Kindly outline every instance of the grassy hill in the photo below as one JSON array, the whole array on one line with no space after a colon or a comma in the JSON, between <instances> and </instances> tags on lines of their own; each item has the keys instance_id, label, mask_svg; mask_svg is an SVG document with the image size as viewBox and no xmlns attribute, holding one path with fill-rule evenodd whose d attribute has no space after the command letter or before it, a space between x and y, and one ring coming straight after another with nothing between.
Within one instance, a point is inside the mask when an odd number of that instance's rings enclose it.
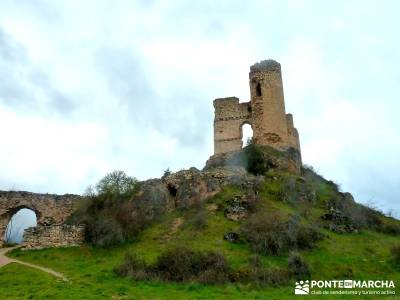
<instances>
[{"instance_id":1,"label":"grassy hill","mask_svg":"<svg viewBox=\"0 0 400 300\"><path fill-rule=\"evenodd\" d=\"M63 273L70 281L64 283L46 274L13 263L0 269L0 299L293 299L300 297L293 294L296 279L307 278L319 280L347 279L368 280L391 280L400 285L399 247L400 222L354 202L350 194L340 192L335 184L322 178L310 169L304 169L300 172L291 172L270 164L265 159L257 161L268 167L259 169L261 174L244 174L243 170L223 175L228 178L213 194L194 188L205 197L193 197L198 200L187 205L182 183L194 179L186 177L169 196L177 204L174 208L169 205L161 213L153 214L151 219L132 236L107 247L88 244L84 247L27 251L15 250L9 256L48 267ZM181 268L188 252L202 253L206 260L211 256L223 260L226 276L222 279L214 274L214 266L181 280L171 280L176 274L172 271L189 272L193 269ZM134 205L143 200L143 194L132 188L136 197L126 197L116 206L110 203L111 210L118 217L118 207L128 208L127 203ZM349 299L353 296L316 296L308 295L313 299ZM168 177L176 175L167 173L163 181L167 187L174 181ZM82 214L93 206L86 205L74 220L82 219ZM356 296L360 299L382 299L384 296ZM293 256L300 259L300 267L293 263ZM103 205L100 210L103 217L107 207ZM174 258L181 264L173 269ZM173 253L180 253L180 257L174 257ZM204 171L196 174L203 177ZM154 198L162 197L158 193Z\"/></svg>"}]
</instances>

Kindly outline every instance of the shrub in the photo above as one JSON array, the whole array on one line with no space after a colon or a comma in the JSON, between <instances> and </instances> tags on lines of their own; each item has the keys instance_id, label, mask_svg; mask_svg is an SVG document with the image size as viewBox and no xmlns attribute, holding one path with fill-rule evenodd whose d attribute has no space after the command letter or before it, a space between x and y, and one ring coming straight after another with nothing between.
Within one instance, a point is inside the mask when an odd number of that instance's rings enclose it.
<instances>
[{"instance_id":1,"label":"shrub","mask_svg":"<svg viewBox=\"0 0 400 300\"><path fill-rule=\"evenodd\" d=\"M249 256L249 264L253 269L257 268L261 268L262 266L262 257L260 255L256 254Z\"/></svg>"},{"instance_id":2,"label":"shrub","mask_svg":"<svg viewBox=\"0 0 400 300\"><path fill-rule=\"evenodd\" d=\"M133 255L126 255L124 262L114 271L121 276L126 276L136 280L151 279L159 279L167 281L180 282L184 282L194 280L208 284L212 284L223 283L229 280L229 276L231 272L229 265L224 256L218 253L212 252L205 252L195 251L182 247L177 247L166 251L159 256L154 264L150 265L146 264L143 260Z\"/></svg>"},{"instance_id":3,"label":"shrub","mask_svg":"<svg viewBox=\"0 0 400 300\"><path fill-rule=\"evenodd\" d=\"M135 280L148 280L152 279L152 274L150 273L146 270L147 266L144 260L139 257L136 255L127 253L125 256L123 263L118 267L115 270L116 273L121 276L125 277L129 277Z\"/></svg>"},{"instance_id":4,"label":"shrub","mask_svg":"<svg viewBox=\"0 0 400 300\"><path fill-rule=\"evenodd\" d=\"M396 235L400 235L400 225L398 224L383 224L379 229L380 232L388 234Z\"/></svg>"},{"instance_id":5,"label":"shrub","mask_svg":"<svg viewBox=\"0 0 400 300\"><path fill-rule=\"evenodd\" d=\"M243 267L231 271L229 275L229 278L231 282L238 282L247 283L251 281L254 281L254 279L252 276L252 272L249 268Z\"/></svg>"},{"instance_id":6,"label":"shrub","mask_svg":"<svg viewBox=\"0 0 400 300\"><path fill-rule=\"evenodd\" d=\"M177 247L163 253L157 260L153 268L163 280L180 282L181 281L187 281L195 278L205 283L218 283L225 282L228 278L229 270L229 266L225 258L220 254L213 252L204 253L197 251L193 251L183 247Z\"/></svg>"},{"instance_id":7,"label":"shrub","mask_svg":"<svg viewBox=\"0 0 400 300\"><path fill-rule=\"evenodd\" d=\"M215 284L227 282L229 279L230 267L224 256L218 253L213 252L209 252L202 256L200 262L201 270L198 275L198 280L203 283L210 284Z\"/></svg>"},{"instance_id":8,"label":"shrub","mask_svg":"<svg viewBox=\"0 0 400 300\"><path fill-rule=\"evenodd\" d=\"M310 249L314 247L316 243L324 237L322 233L318 231L315 227L311 226L307 226L300 224L300 220L296 218L292 217L287 223L287 234L290 240L291 248L296 249Z\"/></svg>"},{"instance_id":9,"label":"shrub","mask_svg":"<svg viewBox=\"0 0 400 300\"><path fill-rule=\"evenodd\" d=\"M274 166L270 160L266 158L261 147L260 146L253 143L248 144L244 149L244 153L246 164L246 168L248 172L253 174L256 175L264 175L270 168Z\"/></svg>"},{"instance_id":10,"label":"shrub","mask_svg":"<svg viewBox=\"0 0 400 300\"><path fill-rule=\"evenodd\" d=\"M251 276L253 281L258 283L264 286L272 285L273 286L280 286L287 285L290 279L290 275L288 271L286 269L274 267L275 268L256 268L252 270Z\"/></svg>"},{"instance_id":11,"label":"shrub","mask_svg":"<svg viewBox=\"0 0 400 300\"><path fill-rule=\"evenodd\" d=\"M349 228L361 229L365 228L378 230L382 229L382 213L373 208L362 205L355 202L351 194L345 193L338 193L336 197L327 202L327 207L330 211L323 217L326 219L330 219L334 225L341 225L345 226Z\"/></svg>"},{"instance_id":12,"label":"shrub","mask_svg":"<svg viewBox=\"0 0 400 300\"><path fill-rule=\"evenodd\" d=\"M123 171L116 171L106 175L103 179L100 180L95 189L91 188L87 190L86 195L72 215L68 218L68 223L85 225L85 235L86 241L95 245L104 247L116 245L135 238L140 230L145 226L146 222L143 212L135 207L135 198L139 189L139 185L136 179L128 176Z\"/></svg>"},{"instance_id":13,"label":"shrub","mask_svg":"<svg viewBox=\"0 0 400 300\"><path fill-rule=\"evenodd\" d=\"M312 188L316 194L316 200L322 204L326 204L326 202L332 199L336 198L337 194L338 194L339 190L338 186L333 182L325 179L323 177L316 173L314 169L310 166L302 166L302 174L306 181Z\"/></svg>"},{"instance_id":14,"label":"shrub","mask_svg":"<svg viewBox=\"0 0 400 300\"><path fill-rule=\"evenodd\" d=\"M162 175L161 179L164 179L172 174L172 173L168 167L165 171L164 169L163 177Z\"/></svg>"},{"instance_id":15,"label":"shrub","mask_svg":"<svg viewBox=\"0 0 400 300\"><path fill-rule=\"evenodd\" d=\"M191 222L196 229L201 230L207 227L207 213L205 209L203 208L202 208L198 210L197 211L191 221Z\"/></svg>"},{"instance_id":16,"label":"shrub","mask_svg":"<svg viewBox=\"0 0 400 300\"><path fill-rule=\"evenodd\" d=\"M167 281L174 281L178 282L191 280L193 277L193 275L198 273L199 263L200 258L199 254L193 251L186 248L180 247L176 247L161 254L158 258L153 268L154 271L158 273L161 278Z\"/></svg>"},{"instance_id":17,"label":"shrub","mask_svg":"<svg viewBox=\"0 0 400 300\"><path fill-rule=\"evenodd\" d=\"M251 216L242 226L241 231L243 235L252 248L254 252L269 255L279 255L288 251L288 250L310 248L314 246L316 241L320 240L323 236L318 231L311 227L307 227L301 224L297 218L291 218L287 221L284 221L282 216L276 213L258 213Z\"/></svg>"},{"instance_id":18,"label":"shrub","mask_svg":"<svg viewBox=\"0 0 400 300\"><path fill-rule=\"evenodd\" d=\"M291 275L293 276L298 280L302 280L310 277L310 271L308 265L304 260L299 254L295 252L291 252L288 258L288 268Z\"/></svg>"},{"instance_id":19,"label":"shrub","mask_svg":"<svg viewBox=\"0 0 400 300\"><path fill-rule=\"evenodd\" d=\"M138 192L138 183L136 179L132 177L127 176L123 171L113 171L101 179L96 186L97 194L100 195L108 195L129 196L133 195Z\"/></svg>"},{"instance_id":20,"label":"shrub","mask_svg":"<svg viewBox=\"0 0 400 300\"><path fill-rule=\"evenodd\" d=\"M86 224L85 231L85 240L94 244L101 247L106 247L116 245L123 242L124 240L123 230L120 224L112 218L104 216L105 217L100 216L91 223Z\"/></svg>"},{"instance_id":21,"label":"shrub","mask_svg":"<svg viewBox=\"0 0 400 300\"><path fill-rule=\"evenodd\" d=\"M400 244L397 245L392 247L390 251L391 251L391 254L393 259L395 263L396 264L400 266Z\"/></svg>"},{"instance_id":22,"label":"shrub","mask_svg":"<svg viewBox=\"0 0 400 300\"><path fill-rule=\"evenodd\" d=\"M272 214L261 213L252 215L242 226L242 233L247 241L249 242L254 252L264 254L268 254L277 255L285 251L286 251L288 243L288 237L285 233L286 227L281 218L278 214Z\"/></svg>"}]
</instances>

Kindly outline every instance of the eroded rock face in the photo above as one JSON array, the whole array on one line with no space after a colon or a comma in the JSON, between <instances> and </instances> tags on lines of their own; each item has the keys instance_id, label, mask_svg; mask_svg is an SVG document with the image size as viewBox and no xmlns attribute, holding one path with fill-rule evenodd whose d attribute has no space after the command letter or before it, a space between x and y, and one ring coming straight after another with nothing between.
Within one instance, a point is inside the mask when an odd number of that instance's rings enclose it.
<instances>
[{"instance_id":1,"label":"eroded rock face","mask_svg":"<svg viewBox=\"0 0 400 300\"><path fill-rule=\"evenodd\" d=\"M178 172L165 177L163 180L166 185L170 195L173 199L174 203L174 208L186 208L203 201L219 192L222 188L224 186L228 184L240 184L245 185L254 180L254 176L247 174L243 168L235 168L231 169L227 168L216 168L205 171L200 171L192 167L191 169Z\"/></svg>"},{"instance_id":2,"label":"eroded rock face","mask_svg":"<svg viewBox=\"0 0 400 300\"><path fill-rule=\"evenodd\" d=\"M141 216L145 216L145 221L151 221L166 212L175 209L184 209L204 203L208 198L213 196L219 192L227 185L233 185L238 186L246 193L243 195L239 195L228 203L224 211L225 215L228 219L238 221L246 218L254 205L257 197L256 192L264 180L263 176L255 176L248 173L243 167L219 167L201 171L195 168L187 170L182 170L175 173L168 173L160 179L154 179L145 181L140 183L141 189L138 196L133 202L135 206L133 212L134 215ZM208 204L207 209L214 212L219 207L215 204L212 207Z\"/></svg>"},{"instance_id":3,"label":"eroded rock face","mask_svg":"<svg viewBox=\"0 0 400 300\"><path fill-rule=\"evenodd\" d=\"M284 151L281 151L264 146L263 151L263 160L266 169L271 169L279 171L285 171L296 174L300 174L301 170L301 162L300 153L295 149L291 148ZM214 168L223 167L238 167L246 169L247 167L247 162L246 156L244 150L234 151L218 154L216 154L210 157L207 161L205 166L203 170L209 170Z\"/></svg>"},{"instance_id":4,"label":"eroded rock face","mask_svg":"<svg viewBox=\"0 0 400 300\"><path fill-rule=\"evenodd\" d=\"M254 205L258 200L255 194L253 193L246 193L245 195L235 196L230 199L227 204L227 206L224 210L224 214L227 219L234 221L240 221L248 217L249 213L253 210Z\"/></svg>"},{"instance_id":5,"label":"eroded rock face","mask_svg":"<svg viewBox=\"0 0 400 300\"><path fill-rule=\"evenodd\" d=\"M208 198L213 196L222 190L224 186L229 185L239 186L245 192L245 196L239 196L231 201L225 210L225 216L229 219L238 221L244 219L248 214L252 201L257 197L256 192L264 180L264 176L256 176L251 174L246 171L245 154L243 150L240 151L221 154L212 156L208 161L204 169L201 171L195 168L191 168L188 170L182 170L175 173L168 172L160 179L152 179L141 183L142 188L136 203L138 209L144 210L146 216L150 219L168 210L187 208L203 202ZM289 152L280 152L270 147L263 147L261 150L264 156L260 158L272 169L289 172L298 173L300 169L300 161L293 158Z\"/></svg>"},{"instance_id":6,"label":"eroded rock face","mask_svg":"<svg viewBox=\"0 0 400 300\"><path fill-rule=\"evenodd\" d=\"M328 212L323 215L322 219L327 222L326 227L330 230L337 233L354 233L358 232L358 227L361 227L368 223L367 216L365 215L366 211L362 207L355 203L353 196L349 193L339 193L340 197L333 199L328 202Z\"/></svg>"},{"instance_id":7,"label":"eroded rock face","mask_svg":"<svg viewBox=\"0 0 400 300\"><path fill-rule=\"evenodd\" d=\"M141 210L141 215L146 217L146 219L151 220L157 216L174 207L173 200L170 196L167 186L161 179L151 179L141 183L141 189L137 198L134 203L135 205L135 210Z\"/></svg>"}]
</instances>

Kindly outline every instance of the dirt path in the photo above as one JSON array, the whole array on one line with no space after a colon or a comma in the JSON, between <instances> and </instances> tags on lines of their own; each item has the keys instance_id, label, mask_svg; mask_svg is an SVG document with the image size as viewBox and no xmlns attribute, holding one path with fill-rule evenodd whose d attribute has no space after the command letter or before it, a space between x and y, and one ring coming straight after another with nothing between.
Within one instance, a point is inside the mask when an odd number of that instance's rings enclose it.
<instances>
[{"instance_id":1,"label":"dirt path","mask_svg":"<svg viewBox=\"0 0 400 300\"><path fill-rule=\"evenodd\" d=\"M170 235L174 235L178 230L181 225L182 225L184 221L182 217L178 217L180 218L176 218L173 222L171 226L171 228Z\"/></svg>"},{"instance_id":2,"label":"dirt path","mask_svg":"<svg viewBox=\"0 0 400 300\"><path fill-rule=\"evenodd\" d=\"M0 248L0 268L10 263L16 263L37 269L50 274L65 281L68 281L66 277L62 274L51 269L43 267L11 258L7 257L5 254L10 251L14 249L18 248L18 246L16 247L4 248Z\"/></svg>"},{"instance_id":3,"label":"dirt path","mask_svg":"<svg viewBox=\"0 0 400 300\"><path fill-rule=\"evenodd\" d=\"M163 238L166 241L170 241L170 240L173 236L178 230L181 225L183 224L184 220L182 217L178 217L180 218L175 218L172 222L170 230Z\"/></svg>"}]
</instances>

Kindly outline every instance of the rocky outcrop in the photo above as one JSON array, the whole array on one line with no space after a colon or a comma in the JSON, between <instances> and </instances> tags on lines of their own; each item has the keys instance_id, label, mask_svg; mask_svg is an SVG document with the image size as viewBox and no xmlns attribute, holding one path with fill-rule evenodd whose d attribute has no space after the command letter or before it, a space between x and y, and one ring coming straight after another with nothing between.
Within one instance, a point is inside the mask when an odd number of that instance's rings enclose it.
<instances>
[{"instance_id":1,"label":"rocky outcrop","mask_svg":"<svg viewBox=\"0 0 400 300\"><path fill-rule=\"evenodd\" d=\"M170 196L174 198L174 208L185 208L202 201L209 197L213 196L221 190L223 186L230 184L239 185L245 188L256 185L257 180L256 176L249 174L242 167L235 167L231 168L217 168L201 171L193 168L175 173L168 176L163 179L169 192Z\"/></svg>"},{"instance_id":2,"label":"rocky outcrop","mask_svg":"<svg viewBox=\"0 0 400 300\"><path fill-rule=\"evenodd\" d=\"M245 191L252 191L252 195L246 192L246 196L235 199L233 199L226 209L225 214L228 219L235 220L241 220L247 216L251 200L255 197L254 192L259 184L263 181L263 176L254 176L246 171L246 155L244 150L239 151L215 155L208 160L203 170L192 168L174 173L168 172L160 179L152 179L140 183L141 190L135 202L135 210L140 212L141 216L146 216L146 219L150 220L163 213L169 210L187 208L199 203L221 191L224 186L229 185L234 185L239 186ZM300 161L289 151L279 151L267 146L260 146L263 154L262 163L268 164L268 168L283 171L291 172L297 174L300 172Z\"/></svg>"},{"instance_id":3,"label":"rocky outcrop","mask_svg":"<svg viewBox=\"0 0 400 300\"><path fill-rule=\"evenodd\" d=\"M301 168L301 159L300 154L295 148L290 148L284 151L280 151L271 147L267 146L263 146L257 145L258 149L262 152L262 160L264 164L266 169L272 169L280 171L286 171L291 173L300 174ZM203 170L208 170L219 167L236 167L247 168L248 165L246 156L246 152L243 150L238 151L233 151L225 153L217 154L210 157L207 161L205 166Z\"/></svg>"},{"instance_id":4,"label":"rocky outcrop","mask_svg":"<svg viewBox=\"0 0 400 300\"><path fill-rule=\"evenodd\" d=\"M174 209L184 209L203 202L210 197L221 191L224 186L229 185L238 185L245 189L254 190L254 187L258 185L261 178L247 173L245 169L241 167L219 167L201 171L195 168L179 171L175 173L168 173L160 179L152 179L140 183L141 187L138 197L134 200L135 210L138 215L145 216L147 220L151 220L165 212ZM233 206L231 210L236 210Z\"/></svg>"}]
</instances>

